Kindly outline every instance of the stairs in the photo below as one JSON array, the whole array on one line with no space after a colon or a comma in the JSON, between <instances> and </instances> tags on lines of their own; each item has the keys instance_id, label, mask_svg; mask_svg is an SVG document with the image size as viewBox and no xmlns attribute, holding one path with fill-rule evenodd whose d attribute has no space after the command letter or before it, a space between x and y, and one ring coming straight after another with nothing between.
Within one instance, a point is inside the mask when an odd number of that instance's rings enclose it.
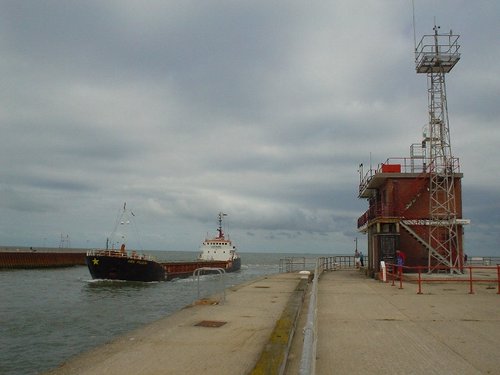
<instances>
[{"instance_id":1,"label":"stairs","mask_svg":"<svg viewBox=\"0 0 500 375\"><path fill-rule=\"evenodd\" d=\"M399 224L421 244L427 248L429 252L429 256L433 258L438 261L439 265L447 267L454 273L460 273L455 269L455 265L446 257L437 251L425 240L410 227L407 223L414 221L408 220L401 220ZM430 265L429 263L429 272L431 272Z\"/></svg>"}]
</instances>

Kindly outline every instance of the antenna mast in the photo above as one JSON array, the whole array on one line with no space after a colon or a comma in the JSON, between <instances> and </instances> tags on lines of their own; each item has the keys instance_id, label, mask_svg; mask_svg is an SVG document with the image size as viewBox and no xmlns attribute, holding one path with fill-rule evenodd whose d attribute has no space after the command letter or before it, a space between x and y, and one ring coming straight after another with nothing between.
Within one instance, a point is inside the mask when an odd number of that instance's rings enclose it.
<instances>
[{"instance_id":1,"label":"antenna mast","mask_svg":"<svg viewBox=\"0 0 500 375\"><path fill-rule=\"evenodd\" d=\"M460 59L458 40L459 35L447 34L439 34L439 26L434 26L434 35L424 35L415 50L416 73L427 74L428 92L428 106L429 122L424 133L423 146L424 152L427 156L427 170L429 174L429 227L429 270L438 268L442 266L448 267L452 270L460 266L460 255L457 230L457 216L454 181L454 174L460 172L458 160L452 156L446 95L445 74L450 72Z\"/></svg>"}]
</instances>

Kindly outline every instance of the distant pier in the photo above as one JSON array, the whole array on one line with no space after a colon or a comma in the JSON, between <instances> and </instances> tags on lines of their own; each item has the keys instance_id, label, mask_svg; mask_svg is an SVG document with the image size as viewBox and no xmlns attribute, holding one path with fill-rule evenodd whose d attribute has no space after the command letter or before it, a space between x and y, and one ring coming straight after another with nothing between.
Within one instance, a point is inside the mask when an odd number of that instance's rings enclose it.
<instances>
[{"instance_id":1,"label":"distant pier","mask_svg":"<svg viewBox=\"0 0 500 375\"><path fill-rule=\"evenodd\" d=\"M44 268L67 267L79 265L85 265L85 249L50 248L39 249L22 247L0 247L0 269L21 269Z\"/></svg>"}]
</instances>

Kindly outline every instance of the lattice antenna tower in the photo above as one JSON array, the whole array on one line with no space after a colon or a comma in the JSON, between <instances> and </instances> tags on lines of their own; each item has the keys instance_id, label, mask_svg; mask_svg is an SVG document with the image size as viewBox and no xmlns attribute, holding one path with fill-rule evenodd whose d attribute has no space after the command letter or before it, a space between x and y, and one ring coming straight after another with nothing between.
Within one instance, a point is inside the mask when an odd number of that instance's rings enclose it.
<instances>
[{"instance_id":1,"label":"lattice antenna tower","mask_svg":"<svg viewBox=\"0 0 500 375\"><path fill-rule=\"evenodd\" d=\"M460 35L454 35L451 30L448 34L440 34L438 25L433 27L434 35L424 35L415 50L416 73L427 74L428 96L428 106L429 122L424 131L424 138L422 144L426 158L426 167L429 174L429 192L430 196L429 209L429 270L435 270L441 266L448 267L452 270L459 267L460 254L456 221L457 217L454 182L454 174L459 172L458 160L453 157L451 147L446 92L445 75L450 72L460 59L458 39Z\"/></svg>"},{"instance_id":2,"label":"lattice antenna tower","mask_svg":"<svg viewBox=\"0 0 500 375\"><path fill-rule=\"evenodd\" d=\"M63 236L62 232L60 241L59 248L70 248L71 246L70 238L69 235Z\"/></svg>"}]
</instances>

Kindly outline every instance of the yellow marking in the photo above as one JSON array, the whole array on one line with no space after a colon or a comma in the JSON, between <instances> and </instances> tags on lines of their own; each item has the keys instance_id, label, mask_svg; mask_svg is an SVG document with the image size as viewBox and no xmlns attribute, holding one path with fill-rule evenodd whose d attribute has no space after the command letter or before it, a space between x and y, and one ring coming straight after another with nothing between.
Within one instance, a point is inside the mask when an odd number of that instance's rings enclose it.
<instances>
[{"instance_id":1,"label":"yellow marking","mask_svg":"<svg viewBox=\"0 0 500 375\"><path fill-rule=\"evenodd\" d=\"M99 264L99 260L95 258L93 260L92 259L93 265L98 265Z\"/></svg>"}]
</instances>

